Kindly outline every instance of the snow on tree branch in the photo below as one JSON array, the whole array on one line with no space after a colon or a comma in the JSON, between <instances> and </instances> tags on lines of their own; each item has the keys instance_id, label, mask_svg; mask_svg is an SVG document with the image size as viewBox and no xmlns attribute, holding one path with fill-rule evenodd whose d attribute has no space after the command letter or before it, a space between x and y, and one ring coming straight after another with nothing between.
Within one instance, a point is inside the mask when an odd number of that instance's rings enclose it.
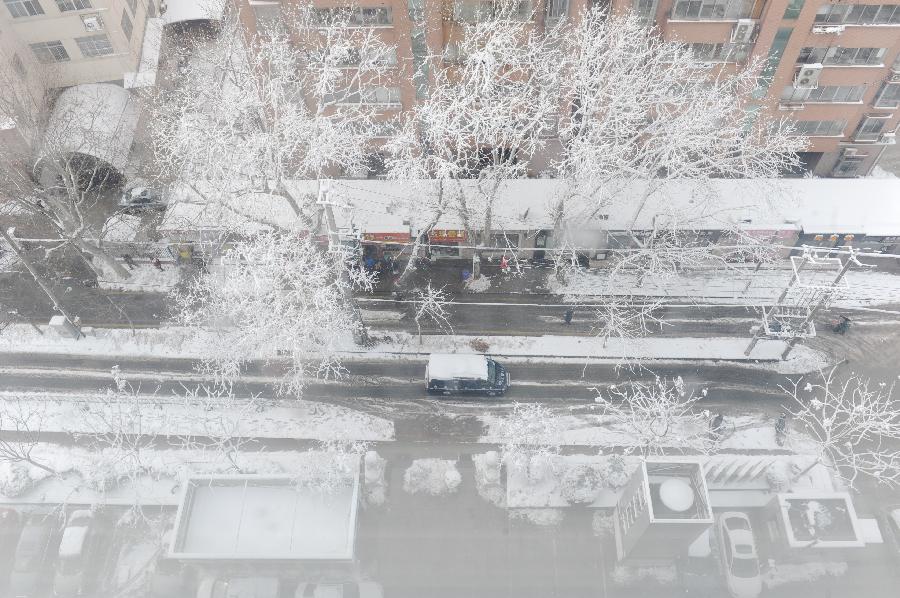
<instances>
[{"instance_id":1,"label":"snow on tree branch","mask_svg":"<svg viewBox=\"0 0 900 598\"><path fill-rule=\"evenodd\" d=\"M868 477L881 484L896 486L900 480L900 402L893 397L894 383L873 382L854 373L844 377L837 376L836 367L828 371L803 377L783 387L792 404L789 410L794 428L800 428L814 440L819 450L820 461L833 468L852 488L859 476Z\"/></svg>"},{"instance_id":2,"label":"snow on tree branch","mask_svg":"<svg viewBox=\"0 0 900 598\"><path fill-rule=\"evenodd\" d=\"M310 377L339 376L342 370L337 351L353 335L359 325L344 294L344 282L330 254L316 247L308 236L271 232L262 233L237 243L223 256L221 266L209 275L198 278L185 290L179 291L176 297L179 318L182 323L193 328L205 343L207 366L224 381L234 381L239 374L242 365L252 359L273 359L284 354L290 361L290 370L283 381L282 391L299 395Z\"/></svg>"},{"instance_id":3,"label":"snow on tree branch","mask_svg":"<svg viewBox=\"0 0 900 598\"><path fill-rule=\"evenodd\" d=\"M429 282L424 289L415 289L413 295L415 313L414 318L418 331L420 345L422 340L422 322L431 322L443 331L452 334L452 327L450 321L450 315L447 310L451 302L442 288L435 288Z\"/></svg>"},{"instance_id":4,"label":"snow on tree branch","mask_svg":"<svg viewBox=\"0 0 900 598\"><path fill-rule=\"evenodd\" d=\"M602 407L602 414L611 426L623 430L631 436L637 449L643 455L657 455L672 451L683 452L707 452L711 449L708 428L709 413L698 410L697 404L700 398L687 390L680 376L672 381L657 376L653 382L631 382L624 386L611 385L605 394L598 390L596 401Z\"/></svg>"}]
</instances>

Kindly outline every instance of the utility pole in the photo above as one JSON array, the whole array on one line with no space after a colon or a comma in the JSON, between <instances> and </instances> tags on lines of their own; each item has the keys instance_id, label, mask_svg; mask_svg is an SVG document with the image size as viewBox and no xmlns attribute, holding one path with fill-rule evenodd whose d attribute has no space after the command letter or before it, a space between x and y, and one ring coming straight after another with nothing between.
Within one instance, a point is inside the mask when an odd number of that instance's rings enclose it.
<instances>
[{"instance_id":1,"label":"utility pole","mask_svg":"<svg viewBox=\"0 0 900 598\"><path fill-rule=\"evenodd\" d=\"M332 204L328 199L328 193L330 189L330 180L319 180L318 205L322 206L324 211L329 243L329 251L337 254L341 261L340 266L340 274L342 282L340 286L345 302L349 307L357 326L355 337L357 344L367 345L369 339L366 325L352 295L352 285L344 258L332 208Z\"/></svg>"},{"instance_id":2,"label":"utility pole","mask_svg":"<svg viewBox=\"0 0 900 598\"><path fill-rule=\"evenodd\" d=\"M37 283L53 303L53 309L62 314L77 333L76 339L81 338L82 334L80 327L62 306L62 302L57 297L55 293L36 270L14 236L15 230L14 228L5 229L0 225L0 234L9 244Z\"/></svg>"},{"instance_id":3,"label":"utility pole","mask_svg":"<svg viewBox=\"0 0 900 598\"><path fill-rule=\"evenodd\" d=\"M801 325L800 329L802 330L810 324L818 311L825 305L827 301L832 295L835 289L850 269L853 264L861 265L857 258L858 251L848 246L849 254L836 277L826 292L824 292L813 308L809 312L806 318ZM787 346L781 356L782 360L786 359L791 351L798 341L798 337L794 337L789 340Z\"/></svg>"}]
</instances>

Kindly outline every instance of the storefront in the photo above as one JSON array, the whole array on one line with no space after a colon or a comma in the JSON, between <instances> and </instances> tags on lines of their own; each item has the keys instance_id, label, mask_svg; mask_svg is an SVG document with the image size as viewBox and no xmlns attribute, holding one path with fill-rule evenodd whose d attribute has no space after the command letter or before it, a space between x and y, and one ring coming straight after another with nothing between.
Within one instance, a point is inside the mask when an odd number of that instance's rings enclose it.
<instances>
[{"instance_id":1,"label":"storefront","mask_svg":"<svg viewBox=\"0 0 900 598\"><path fill-rule=\"evenodd\" d=\"M428 235L428 240L432 257L436 259L445 258L462 257L461 251L461 247L467 244L467 235L465 230L451 229L433 229Z\"/></svg>"}]
</instances>

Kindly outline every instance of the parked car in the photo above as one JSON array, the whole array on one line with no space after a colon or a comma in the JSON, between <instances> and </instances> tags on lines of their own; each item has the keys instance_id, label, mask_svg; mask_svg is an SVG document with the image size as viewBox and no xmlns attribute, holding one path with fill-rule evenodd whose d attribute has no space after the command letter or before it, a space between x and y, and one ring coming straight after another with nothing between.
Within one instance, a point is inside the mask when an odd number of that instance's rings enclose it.
<instances>
[{"instance_id":1,"label":"parked car","mask_svg":"<svg viewBox=\"0 0 900 598\"><path fill-rule=\"evenodd\" d=\"M88 593L93 589L103 553L105 549L103 532L105 527L91 510L78 510L72 512L64 529L58 551L59 559L54 580L54 595L63 597L78 596Z\"/></svg>"},{"instance_id":2,"label":"parked car","mask_svg":"<svg viewBox=\"0 0 900 598\"><path fill-rule=\"evenodd\" d=\"M885 508L882 512L882 520L881 531L887 547L896 561L900 563L900 505L895 505Z\"/></svg>"},{"instance_id":3,"label":"parked car","mask_svg":"<svg viewBox=\"0 0 900 598\"><path fill-rule=\"evenodd\" d=\"M349 581L342 583L301 583L294 594L294 598L382 598L384 594L381 589L381 585L372 581Z\"/></svg>"},{"instance_id":4,"label":"parked car","mask_svg":"<svg viewBox=\"0 0 900 598\"><path fill-rule=\"evenodd\" d=\"M508 390L510 383L510 375L504 367L488 356L477 354L442 354L436 353L430 355L426 370L426 391L432 394L480 394L492 397L502 395Z\"/></svg>"},{"instance_id":5,"label":"parked car","mask_svg":"<svg viewBox=\"0 0 900 598\"><path fill-rule=\"evenodd\" d=\"M155 568L150 577L149 588L149 598L189 598L195 594L194 589L196 585L196 569L190 565L171 559L162 557L157 560Z\"/></svg>"},{"instance_id":6,"label":"parked car","mask_svg":"<svg viewBox=\"0 0 900 598\"><path fill-rule=\"evenodd\" d=\"M196 598L285 598L285 589L280 579L272 577L246 577L224 578L207 577L202 580L198 587Z\"/></svg>"},{"instance_id":7,"label":"parked car","mask_svg":"<svg viewBox=\"0 0 900 598\"><path fill-rule=\"evenodd\" d=\"M54 515L35 515L28 516L16 546L13 567L10 576L8 595L13 598L30 598L42 593L47 584L50 568L56 556L60 535L59 519Z\"/></svg>"},{"instance_id":8,"label":"parked car","mask_svg":"<svg viewBox=\"0 0 900 598\"><path fill-rule=\"evenodd\" d=\"M140 185L133 186L123 191L119 201L119 206L122 211L129 212L136 212L148 210L157 210L161 211L166 209L166 202L160 193L146 186Z\"/></svg>"},{"instance_id":9,"label":"parked car","mask_svg":"<svg viewBox=\"0 0 900 598\"><path fill-rule=\"evenodd\" d=\"M756 598L762 591L762 581L759 568L758 556L749 519L745 514L738 512L725 512L719 518L717 524L718 537L720 548L720 553L723 563L726 582L729 592L736 598Z\"/></svg>"},{"instance_id":10,"label":"parked car","mask_svg":"<svg viewBox=\"0 0 900 598\"><path fill-rule=\"evenodd\" d=\"M16 547L22 527L22 519L16 510L7 508L0 508L0 591L6 586L11 569L12 569Z\"/></svg>"}]
</instances>

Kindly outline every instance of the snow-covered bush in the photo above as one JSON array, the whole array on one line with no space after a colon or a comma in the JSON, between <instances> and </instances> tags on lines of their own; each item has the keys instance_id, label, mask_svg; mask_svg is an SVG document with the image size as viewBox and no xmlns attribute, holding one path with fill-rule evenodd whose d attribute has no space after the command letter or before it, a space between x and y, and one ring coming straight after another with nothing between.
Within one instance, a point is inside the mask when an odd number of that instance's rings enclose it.
<instances>
[{"instance_id":1,"label":"snow-covered bush","mask_svg":"<svg viewBox=\"0 0 900 598\"><path fill-rule=\"evenodd\" d=\"M613 584L621 587L642 586L653 584L665 587L673 587L677 578L677 569L675 565L626 565L621 563L616 565L610 577Z\"/></svg>"},{"instance_id":2,"label":"snow-covered bush","mask_svg":"<svg viewBox=\"0 0 900 598\"><path fill-rule=\"evenodd\" d=\"M771 463L766 470L765 478L768 485L772 492L778 493L790 491L792 476L791 468L789 463L782 460Z\"/></svg>"},{"instance_id":3,"label":"snow-covered bush","mask_svg":"<svg viewBox=\"0 0 900 598\"><path fill-rule=\"evenodd\" d=\"M404 474L404 490L411 494L425 494L436 496L455 493L461 482L461 477L456 467L456 463L452 460L432 459L419 459L414 461Z\"/></svg>"},{"instance_id":4,"label":"snow-covered bush","mask_svg":"<svg viewBox=\"0 0 900 598\"><path fill-rule=\"evenodd\" d=\"M847 562L829 562L813 561L805 563L789 563L779 564L775 567L768 570L763 576L763 582L766 588L772 589L790 583L803 584L802 588L816 580L826 577L841 577L847 572Z\"/></svg>"},{"instance_id":5,"label":"snow-covered bush","mask_svg":"<svg viewBox=\"0 0 900 598\"><path fill-rule=\"evenodd\" d=\"M524 519L536 525L543 526L555 526L562 522L564 515L564 510L556 508L517 508L509 510L512 518Z\"/></svg>"},{"instance_id":6,"label":"snow-covered bush","mask_svg":"<svg viewBox=\"0 0 900 598\"><path fill-rule=\"evenodd\" d=\"M571 504L591 504L595 499L603 484L603 477L597 467L585 464L577 464L567 469L562 478L560 491L562 496Z\"/></svg>"},{"instance_id":7,"label":"snow-covered bush","mask_svg":"<svg viewBox=\"0 0 900 598\"><path fill-rule=\"evenodd\" d=\"M499 454L495 451L488 451L487 453L474 455L472 457L475 469L476 490L482 498L497 506L504 506L506 497L505 490L501 483L501 462Z\"/></svg>"},{"instance_id":8,"label":"snow-covered bush","mask_svg":"<svg viewBox=\"0 0 900 598\"><path fill-rule=\"evenodd\" d=\"M613 454L606 459L605 465L601 471L602 482L606 487L614 490L623 487L630 478L633 468L628 466L628 464L623 456L617 454Z\"/></svg>"},{"instance_id":9,"label":"snow-covered bush","mask_svg":"<svg viewBox=\"0 0 900 598\"><path fill-rule=\"evenodd\" d=\"M25 493L33 487L34 481L29 473L29 467L25 463L19 462L5 462L0 464L0 495L9 498L15 498Z\"/></svg>"}]
</instances>

